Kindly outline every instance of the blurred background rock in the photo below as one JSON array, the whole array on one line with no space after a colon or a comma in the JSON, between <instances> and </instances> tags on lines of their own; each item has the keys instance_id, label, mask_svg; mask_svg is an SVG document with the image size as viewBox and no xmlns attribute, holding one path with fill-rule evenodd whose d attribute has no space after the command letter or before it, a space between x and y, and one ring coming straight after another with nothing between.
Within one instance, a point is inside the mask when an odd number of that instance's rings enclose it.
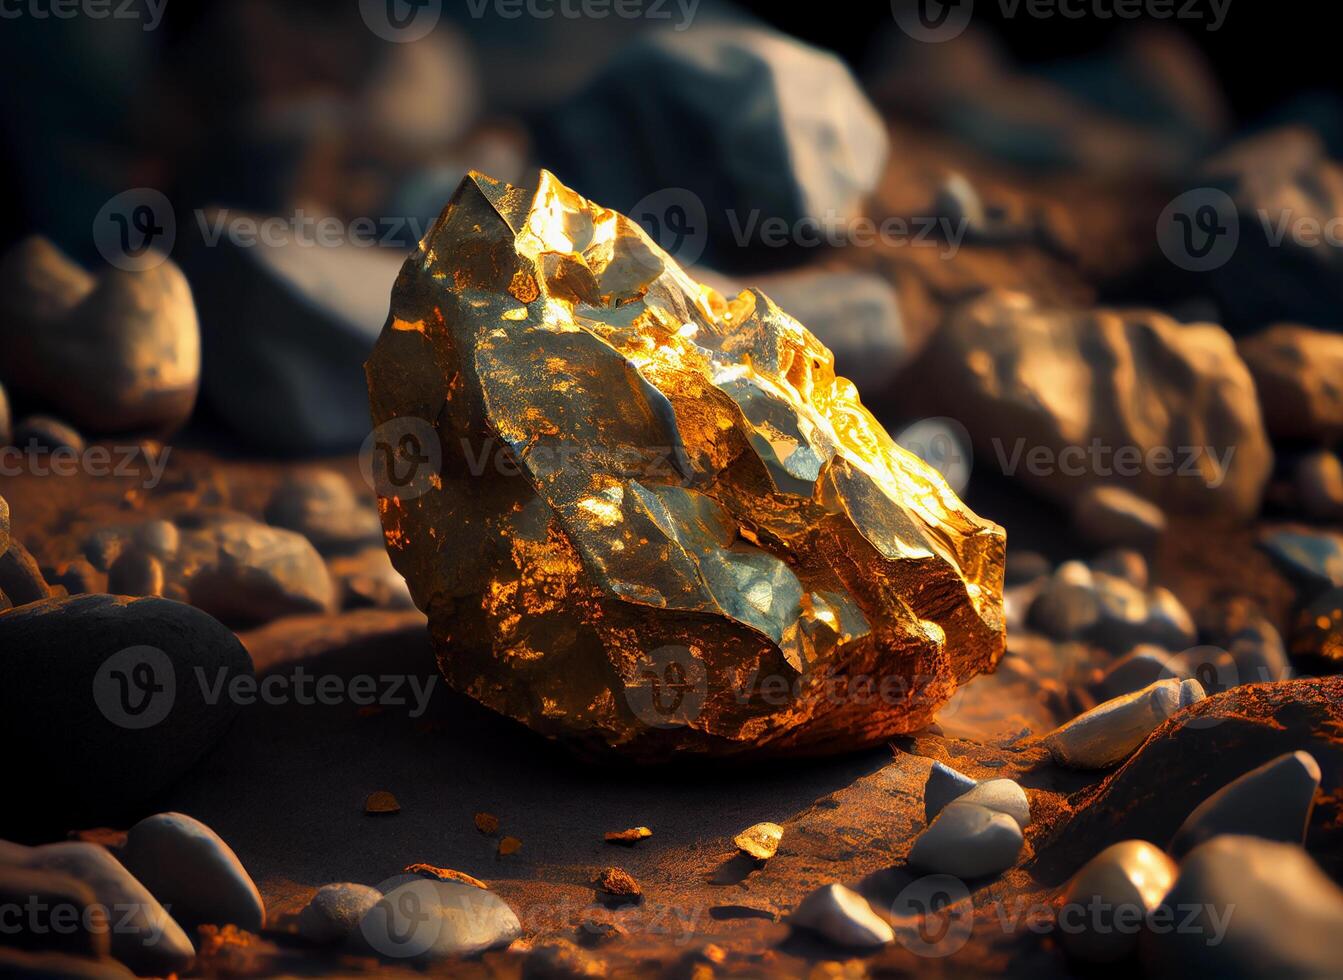
<instances>
[{"instance_id":1,"label":"blurred background rock","mask_svg":"<svg viewBox=\"0 0 1343 980\"><path fill-rule=\"evenodd\" d=\"M832 10L757 2L642 3L638 14L534 16L517 3L469 2L407 8L433 27L393 36L381 4L240 1L136 8L138 17L9 17L1 34L0 247L40 234L98 278L106 266L90 228L101 207L128 188L164 193L176 222L169 255L191 283L200 335L199 400L179 440L251 454L319 455L357 450L368 432L362 361L381 325L395 271L470 167L513 181L544 165L599 203L631 212L702 279L730 288L759 284L820 335L892 431L925 415L949 415L965 426L979 457L968 492L973 502L1002 475L990 447L1006 418L1048 416L1066 439L1096 433L1225 435L1245 450L1228 513L1255 514L1270 467L1269 503L1310 499L1310 515L1332 514L1330 386L1278 362L1308 363L1342 322L1337 249L1272 248L1253 212L1287 205L1323 223L1343 209L1337 155L1343 142L1343 101L1331 87L1326 32L1306 31L1278 11L1199 7L1200 19L1031 18L1024 8L982 3L965 31L943 44L911 39L883 3ZM1176 194L1208 185L1223 190L1240 210L1242 247L1220 268L1193 272L1163 256L1152 227ZM974 315L966 306L1000 289L1028 297L1033 316L993 317L992 342L959 347L945 328ZM938 382L971 374L990 348L998 359L1027 358L1019 385L976 385L973 412ZM1150 310L1125 322L1162 324L1104 344L1087 345L1109 309ZM239 244L229 234L238 223L279 217L287 230L278 240ZM70 401L9 384L15 419ZM1155 385L1180 423L1125 418ZM1201 497L1133 484L1126 488L1176 510ZM1062 363L1078 378L1109 379L1093 391L1056 389ZM342 240L317 248L299 239L326 218ZM861 221L905 230L867 245L853 235ZM1247 66L1246 51L1291 55L1280 70ZM1064 487L1028 479L1045 501L1072 499ZM1116 373L1115 357L1139 364L1146 388ZM1183 353L1183 368L1151 348L1154 336ZM1046 321L1075 352L1032 334ZM1053 386L1052 404L1033 402L1032 385ZM1252 373L1263 405L1246 404ZM1293 407L1305 402L1321 420L1313 424ZM1183 324L1216 324L1194 337ZM1271 463L1268 438L1286 455Z\"/></svg>"}]
</instances>

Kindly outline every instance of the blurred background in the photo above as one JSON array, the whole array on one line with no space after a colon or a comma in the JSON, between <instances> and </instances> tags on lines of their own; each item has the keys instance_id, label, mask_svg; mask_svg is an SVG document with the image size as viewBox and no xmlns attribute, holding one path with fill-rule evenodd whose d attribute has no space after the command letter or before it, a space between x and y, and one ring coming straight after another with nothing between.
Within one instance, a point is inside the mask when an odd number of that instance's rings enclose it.
<instances>
[{"instance_id":1,"label":"blurred background","mask_svg":"<svg viewBox=\"0 0 1343 980\"><path fill-rule=\"evenodd\" d=\"M1343 116L1326 32L1276 10L1216 0L865 3L839 7L711 0L516 0L172 3L26 0L4 10L0 93L0 247L40 234L93 274L161 250L187 274L202 340L199 396L177 441L239 456L318 456L358 451L369 430L361 363L382 324L395 271L470 167L515 182L544 166L591 199L631 214L699 277L727 290L757 284L825 340L881 419L1001 522L1029 505L998 498L1018 435L1059 450L1100 436L1107 445L1203 449L1202 490L1135 475L1128 488L1164 509L1244 518L1276 503L1330 518L1343 511L1343 468L1329 458L1339 420L1300 424L1299 404L1336 395L1290 364L1319 362L1343 318L1336 236ZM61 383L35 383L20 357L0 371L16 418L37 410L70 420ZM1091 459L1082 477L1028 473L1026 499L1073 505L1081 488L1123 481ZM1151 325L1113 312L1133 308L1225 328L1240 346ZM1236 407L1285 370L1275 405ZM1093 343L1113 315L1128 338L1119 346ZM1272 335L1247 349L1247 340L1283 323L1307 328L1307 335ZM1303 245L1300 222L1314 223L1324 247ZM1229 473L1207 486L1227 448Z\"/></svg>"}]
</instances>

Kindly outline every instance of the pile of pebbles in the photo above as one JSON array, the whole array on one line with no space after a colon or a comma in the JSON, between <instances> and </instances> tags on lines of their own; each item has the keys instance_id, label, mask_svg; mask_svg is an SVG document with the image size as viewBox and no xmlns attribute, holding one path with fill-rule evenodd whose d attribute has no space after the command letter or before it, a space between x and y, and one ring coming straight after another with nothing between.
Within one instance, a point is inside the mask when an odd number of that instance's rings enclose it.
<instances>
[{"instance_id":1,"label":"pile of pebbles","mask_svg":"<svg viewBox=\"0 0 1343 980\"><path fill-rule=\"evenodd\" d=\"M376 887L346 882L323 885L298 915L270 924L261 894L236 854L210 827L182 813L159 813L139 821L114 846L80 840L29 847L0 840L0 903L27 911L16 930L7 930L6 948L0 949L0 974L18 976L120 977L185 974L197 967L198 946L206 936L226 928L255 936L266 931L326 949L420 965L510 945L522 933L518 918L502 899L487 889L415 874L396 875Z\"/></svg>"}]
</instances>

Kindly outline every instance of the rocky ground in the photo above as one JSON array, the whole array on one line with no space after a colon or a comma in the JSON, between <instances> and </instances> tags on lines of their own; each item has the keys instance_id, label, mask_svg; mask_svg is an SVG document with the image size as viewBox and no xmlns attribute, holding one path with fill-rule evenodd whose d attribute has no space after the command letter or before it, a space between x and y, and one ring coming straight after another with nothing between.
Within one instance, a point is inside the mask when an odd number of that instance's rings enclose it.
<instances>
[{"instance_id":1,"label":"rocky ground","mask_svg":"<svg viewBox=\"0 0 1343 980\"><path fill-rule=\"evenodd\" d=\"M11 799L0 815L0 976L441 976L558 977L1173 976L1343 976L1343 394L1338 242L1274 234L1258 215L1325 226L1343 212L1338 105L1293 104L1263 120L1236 119L1194 49L1164 30L1136 30L1079 63L1020 66L977 28L941 46L880 32L863 73L716 4L686 33L590 29L580 42L535 23L448 23L422 41L394 45L358 24L268 3L220 8L180 37L141 98L99 90L109 103L154 116L136 151L98 157L126 188L158 175L180 211L171 255L89 247L83 203L111 192L63 157L21 169L41 229L0 259L0 720ZM822 339L882 424L1006 535L1003 659L958 689L930 724L859 752L831 732L828 757L645 764L578 756L447 685L434 660L452 654L390 562L379 509L364 363L385 321L397 269L470 165L514 181L544 165L600 202L632 213L694 276L727 292L755 284ZM209 240L210 222L303 212L348 223L376 213L402 222L382 247ZM1168 233L1204 211L1236 226L1238 242L1207 257ZM459 569L465 522L416 538L433 569ZM394 401L436 360L391 357L374 400ZM784 241L741 240L733 219L754 212L783 220ZM517 713L538 728L563 710L520 682ZM976 662L997 654L997 569L981 570L995 625ZM947 595L898 577L905 598L945 613ZM470 624L487 587L454 580L460 607ZM818 246L798 240L824 217L843 234ZM905 231L857 241L868 218ZM684 120L680 128L625 126L630 117ZM103 84L71 68L62 92Z\"/></svg>"},{"instance_id":2,"label":"rocky ground","mask_svg":"<svg viewBox=\"0 0 1343 980\"><path fill-rule=\"evenodd\" d=\"M1336 790L1343 762L1343 686L1328 677L1229 687L1164 721L1118 766L1094 772L1059 766L1041 737L1108 694L1162 675L1163 666L1109 689L1101 677L1119 657L1087 643L1055 643L1034 632L1015 633L999 672L971 682L931 729L875 752L827 761L646 770L591 767L445 688L436 676L422 613L370 606L335 612L297 611L236 632L259 678L404 676L402 695L383 705L302 703L296 698L244 705L217 746L170 786L141 797L112 791L75 822L39 794L10 817L30 844L52 840L55 827L125 854L125 830L145 813L179 811L204 822L228 843L265 902L265 928L200 932L196 973L221 976L419 971L386 957L322 946L303 937L298 917L322 885L342 881L381 886L416 863L461 872L486 884L518 915L517 937L507 948L429 967L441 975L692 975L761 976L1022 972L1067 977L1084 965L1064 951L1054 918L1071 875L1108 845L1133 838L1164 843L1212 791L1286 752L1307 751L1319 765L1321 790L1304 831L1308 850L1332 876L1343 872L1343 815ZM128 524L171 512L200 491L173 489L192 474L210 487L214 505L260 518L293 467L223 462L184 448L169 462L163 490L131 496L114 480L19 478L5 484L14 528L23 527L39 564L50 569L78 549L69 513L117 509ZM1031 821L1005 872L965 878L965 897L920 934L913 914L929 876L908 859L925 826L925 784L935 762L977 780L1012 779L1024 788ZM788 924L803 897L832 881L856 889L897 931L895 941L874 952L828 941ZM1280 602L1293 590L1251 539L1221 539L1220 562L1238 569L1240 589ZM98 769L153 755L138 732L123 732L95 758L54 760L65 781L95 778ZM1162 581L1196 601L1208 594L1203 572L1175 548L1155 563ZM783 838L774 857L760 863L739 853L732 838L761 820L779 824ZM608 897L592 883L605 866L628 871L643 893L637 904ZM32 746L43 719L10 714L7 723ZM652 836L627 846L604 842L605 833L648 826ZM380 790L394 795L398 813L367 814L366 799ZM202 875L182 883L208 899L216 886ZM325 464L344 480L358 469L352 459ZM501 854L502 839L521 841L515 853ZM477 815L497 817L483 833ZM161 725L148 738L173 738ZM1216 533L1191 527L1182 536Z\"/></svg>"}]
</instances>

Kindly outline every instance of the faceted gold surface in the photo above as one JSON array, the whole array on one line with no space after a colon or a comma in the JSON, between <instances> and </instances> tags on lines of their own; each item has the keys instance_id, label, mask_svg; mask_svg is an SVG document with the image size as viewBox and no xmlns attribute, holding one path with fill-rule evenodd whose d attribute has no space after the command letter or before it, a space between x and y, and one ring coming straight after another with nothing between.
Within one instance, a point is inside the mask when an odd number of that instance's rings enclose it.
<instances>
[{"instance_id":1,"label":"faceted gold surface","mask_svg":"<svg viewBox=\"0 0 1343 980\"><path fill-rule=\"evenodd\" d=\"M961 682L995 664L1005 645L1001 609L1005 532L968 510L936 473L897 445L862 406L853 384L835 374L831 351L757 290L728 299L692 280L631 219L587 201L542 170L533 189L513 187L472 172L406 263L393 290L390 317L366 367L377 432L432 431L437 446L388 437L389 467L441 457L441 466L411 492L378 483L388 551L428 618L441 669L451 685L495 710L588 752L661 760L681 751L717 755L833 752L867 745L925 725Z\"/></svg>"}]
</instances>

